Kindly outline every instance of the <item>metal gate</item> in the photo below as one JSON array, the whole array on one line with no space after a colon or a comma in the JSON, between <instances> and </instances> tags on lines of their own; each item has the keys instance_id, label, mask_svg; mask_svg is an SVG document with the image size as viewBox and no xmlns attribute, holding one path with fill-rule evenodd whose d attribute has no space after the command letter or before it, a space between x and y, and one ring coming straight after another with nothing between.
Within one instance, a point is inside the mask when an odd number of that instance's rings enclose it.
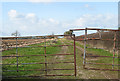
<instances>
[{"instance_id":1,"label":"metal gate","mask_svg":"<svg viewBox=\"0 0 120 81\"><path fill-rule=\"evenodd\" d=\"M75 35L51 35L49 36L40 36L18 37L9 37L3 38L3 40L2 41L7 43L6 47L7 46L8 46L5 50L7 50L11 52L14 51L13 54L7 54L7 52L5 51L3 51L2 58L3 56L3 64L2 62L3 68L3 78L9 77L34 77L49 76L76 76L76 56L75 39ZM57 54L56 51L54 54L51 52L50 51L55 49L55 50L60 50L62 49L57 49L54 48L61 47L59 48L64 47L62 46L67 47L72 46L73 50L73 53L61 53ZM70 61L63 61L63 59L60 63L60 61L54 62L56 61L51 62L51 61L49 62L50 59L48 58L50 57L54 58L56 56L69 56L74 57L74 59ZM52 64L60 64L61 63L71 64L74 65L73 68L53 68L49 68L49 64L51 64L51 66L52 67L54 67L54 65L52 66ZM59 43L56 44L56 41L57 43L59 39L60 40L67 38L72 38L70 37L74 38L73 43L74 44L70 45ZM57 71L55 70L59 71L68 70L66 71L71 70L69 71L73 70L74 73L70 74L49 74L49 71ZM31 53L35 50L33 49L37 49L39 52L39 54L33 54ZM34 75L30 75L29 71L36 71L36 74ZM37 71L39 72L43 71L42 75L39 74L38 76ZM4 62L4 60L8 60L10 62ZM32 68L32 67L36 69L29 69L30 67ZM36 50L34 53L38 53ZM32 65L28 67L27 65ZM36 47L35 44L38 44ZM24 49L25 47L27 49L25 50ZM51 49L52 50L47 50L47 49ZM12 73L13 71L13 76L12 75L11 71ZM40 51L42 48L42 52ZM38 66L37 68L34 66ZM31 59L32 57L33 61ZM38 60L40 59L42 59L42 60ZM27 68L25 67L26 65L27 67ZM41 69L38 68L41 67ZM27 53L25 52L26 51L27 51ZM14 62L13 60L14 58ZM10 51L11 50L13 51ZM39 59L38 58L39 56ZM26 61L27 60L29 61ZM36 61L38 62L35 62ZM40 61L42 62L39 62ZM28 63L25 63L26 62ZM7 68L8 67L10 68ZM12 67L14 68L11 68ZM25 73L27 74L24 74Z\"/></svg>"},{"instance_id":2,"label":"metal gate","mask_svg":"<svg viewBox=\"0 0 120 81\"><path fill-rule=\"evenodd\" d=\"M116 71L120 71L118 66L120 65L119 62L119 57L120 59L119 54L119 52L120 48L119 50L120 44L119 46L120 39L119 41L120 37L120 33L119 35L120 30L104 29L87 28L83 29L74 29L69 31L83 31L84 33L85 34L81 36L81 38L75 40L78 41L82 41L84 45L83 62L83 67L84 69L97 70L103 70ZM95 40L92 42L100 41L98 42L97 42L98 44L101 40L102 42L105 41L109 43L107 44L111 44L108 46L112 47L113 45L113 49L112 53L106 54L107 55L99 54L100 55L96 54L90 54L87 49L89 49L89 47L88 45L90 44L86 44L90 41L93 40ZM105 33L109 32L107 31L112 32L108 34L114 33L112 35L108 35L106 36L111 36L110 38L112 39L106 39L109 37L104 37L104 40L103 38L101 34L103 34L100 32L107 32ZM91 35L86 33L89 31L96 31L98 32L98 36L96 37L92 35L96 34ZM105 59L103 58L111 59L108 61L112 63L107 63L107 61L106 59L106 63L104 63L101 61ZM98 58L102 60L98 61L93 61L97 59L95 59L92 61L90 61L90 58ZM104 50L104 48L102 48L92 47L94 46L90 47L92 49L97 49ZM109 52L105 51L103 51L107 53ZM102 68L103 65L105 68ZM88 65L90 66L87 66Z\"/></svg>"}]
</instances>

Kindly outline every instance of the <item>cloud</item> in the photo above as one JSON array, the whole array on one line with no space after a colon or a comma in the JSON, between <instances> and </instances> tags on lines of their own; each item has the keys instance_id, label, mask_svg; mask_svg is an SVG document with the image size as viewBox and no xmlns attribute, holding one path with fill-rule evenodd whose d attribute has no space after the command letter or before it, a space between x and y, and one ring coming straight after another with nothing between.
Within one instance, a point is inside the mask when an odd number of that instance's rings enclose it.
<instances>
[{"instance_id":1,"label":"cloud","mask_svg":"<svg viewBox=\"0 0 120 81\"><path fill-rule=\"evenodd\" d=\"M111 14L96 14L98 15L84 14L86 15L82 15L80 18L76 19L74 23L73 24L74 26L85 27L102 27L109 28L113 28L117 27L118 22L117 19L117 15Z\"/></svg>"},{"instance_id":2,"label":"cloud","mask_svg":"<svg viewBox=\"0 0 120 81\"><path fill-rule=\"evenodd\" d=\"M119 0L29 0L27 1L34 2L119 2Z\"/></svg>"},{"instance_id":3,"label":"cloud","mask_svg":"<svg viewBox=\"0 0 120 81\"><path fill-rule=\"evenodd\" d=\"M17 17L18 13L17 14L16 10L10 10L8 13L8 14L10 18L14 18Z\"/></svg>"},{"instance_id":4,"label":"cloud","mask_svg":"<svg viewBox=\"0 0 120 81\"><path fill-rule=\"evenodd\" d=\"M27 18L31 18L36 16L35 15L34 13L30 13L26 15Z\"/></svg>"},{"instance_id":5,"label":"cloud","mask_svg":"<svg viewBox=\"0 0 120 81\"><path fill-rule=\"evenodd\" d=\"M29 0L29 2L53 2L55 0Z\"/></svg>"},{"instance_id":6,"label":"cloud","mask_svg":"<svg viewBox=\"0 0 120 81\"><path fill-rule=\"evenodd\" d=\"M14 10L10 10L8 13L8 15L10 19L10 24L7 24L3 25L7 27L4 27L10 31L7 32L11 32L11 33L16 30L17 30L23 34L21 35L39 35L52 34L53 31L55 34L59 34L62 33L62 34L66 31L70 29L79 28L92 27L96 28L94 27L101 28L117 28L118 23L117 18L118 16L114 14L95 14L97 15L87 14L81 15L81 17L75 19L70 21L70 20L64 22L57 20L53 18L52 17L47 19L41 18L40 18L34 13L26 13L28 14L19 13L18 11ZM10 28L11 26L12 28L12 29Z\"/></svg>"},{"instance_id":7,"label":"cloud","mask_svg":"<svg viewBox=\"0 0 120 81\"><path fill-rule=\"evenodd\" d=\"M22 14L18 12L15 10L10 10L8 13L8 15L10 19L11 24L14 25L13 30L17 29L18 30L21 32L27 33L31 33L35 34L35 33L39 32L43 34L48 33L50 34L52 31L55 31L56 33L59 32L54 30L57 30L57 27L61 25L60 24L59 21L55 20L56 19L50 18L46 19L40 18L38 16L37 17L35 13L31 13L23 14L22 12ZM60 29L58 27L59 31Z\"/></svg>"},{"instance_id":8,"label":"cloud","mask_svg":"<svg viewBox=\"0 0 120 81\"><path fill-rule=\"evenodd\" d=\"M59 21L52 19L54 18L49 18L49 20L50 22L55 24L59 24Z\"/></svg>"},{"instance_id":9,"label":"cloud","mask_svg":"<svg viewBox=\"0 0 120 81\"><path fill-rule=\"evenodd\" d=\"M80 17L76 19L71 21L72 22L67 22L63 24L63 28L67 29L66 30L74 29L87 28L85 27L90 28L100 28L105 29L103 28L110 29L118 29L118 16L113 14L99 14L95 15L89 14L85 14ZM80 33L76 32L74 33L77 35L81 35L85 33L82 31L80 32L82 33L78 32ZM88 31L88 33L95 33L95 31Z\"/></svg>"},{"instance_id":10,"label":"cloud","mask_svg":"<svg viewBox=\"0 0 120 81\"><path fill-rule=\"evenodd\" d=\"M87 4L84 5L85 9L87 9L91 11L95 11L97 9L91 5Z\"/></svg>"},{"instance_id":11,"label":"cloud","mask_svg":"<svg viewBox=\"0 0 120 81\"><path fill-rule=\"evenodd\" d=\"M33 23L39 22L38 21L38 17L33 13L29 13L24 17L29 20Z\"/></svg>"},{"instance_id":12,"label":"cloud","mask_svg":"<svg viewBox=\"0 0 120 81\"><path fill-rule=\"evenodd\" d=\"M24 15L20 13L19 13L15 10L10 10L8 13L9 18L12 20L20 20L24 18Z\"/></svg>"},{"instance_id":13,"label":"cloud","mask_svg":"<svg viewBox=\"0 0 120 81\"><path fill-rule=\"evenodd\" d=\"M12 20L19 23L19 22L28 21L32 23L39 21L38 20L37 16L33 13L23 14L22 12L22 14L18 12L15 10L10 10L8 13L8 15L10 19L11 20Z\"/></svg>"},{"instance_id":14,"label":"cloud","mask_svg":"<svg viewBox=\"0 0 120 81\"><path fill-rule=\"evenodd\" d=\"M83 5L87 8L90 6L87 4Z\"/></svg>"}]
</instances>

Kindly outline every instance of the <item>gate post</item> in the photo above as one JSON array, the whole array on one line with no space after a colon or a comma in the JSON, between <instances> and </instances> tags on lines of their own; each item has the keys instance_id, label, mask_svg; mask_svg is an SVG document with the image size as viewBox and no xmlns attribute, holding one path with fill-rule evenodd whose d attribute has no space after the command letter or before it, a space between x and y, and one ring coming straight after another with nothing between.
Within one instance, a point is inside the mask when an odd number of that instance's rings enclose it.
<instances>
[{"instance_id":1,"label":"gate post","mask_svg":"<svg viewBox=\"0 0 120 81\"><path fill-rule=\"evenodd\" d=\"M44 37L44 49L45 61L45 75L47 75L47 66L46 53L46 37Z\"/></svg>"},{"instance_id":2,"label":"gate post","mask_svg":"<svg viewBox=\"0 0 120 81\"><path fill-rule=\"evenodd\" d=\"M85 31L84 44L84 50L83 63L83 68L85 68L85 66L86 60L85 62L86 56L86 46L87 34L87 29L86 27Z\"/></svg>"},{"instance_id":3,"label":"gate post","mask_svg":"<svg viewBox=\"0 0 120 81\"><path fill-rule=\"evenodd\" d=\"M18 71L18 45L17 47L18 43L18 39L16 34L16 54L17 58L16 56L17 60L16 58L17 64L17 73Z\"/></svg>"},{"instance_id":4,"label":"gate post","mask_svg":"<svg viewBox=\"0 0 120 81\"><path fill-rule=\"evenodd\" d=\"M75 77L77 73L76 68L76 47L75 38L75 34L73 35L74 37L74 65Z\"/></svg>"},{"instance_id":5,"label":"gate post","mask_svg":"<svg viewBox=\"0 0 120 81\"><path fill-rule=\"evenodd\" d=\"M113 60L112 69L114 69L114 62L115 54L116 42L116 30L114 33L114 39L113 52Z\"/></svg>"}]
</instances>

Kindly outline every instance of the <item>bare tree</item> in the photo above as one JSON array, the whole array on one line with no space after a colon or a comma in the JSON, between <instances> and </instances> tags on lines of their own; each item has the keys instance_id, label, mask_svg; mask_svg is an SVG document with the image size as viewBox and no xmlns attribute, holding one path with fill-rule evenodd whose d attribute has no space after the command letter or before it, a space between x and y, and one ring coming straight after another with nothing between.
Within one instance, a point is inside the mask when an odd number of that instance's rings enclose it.
<instances>
[{"instance_id":1,"label":"bare tree","mask_svg":"<svg viewBox=\"0 0 120 81\"><path fill-rule=\"evenodd\" d=\"M10 35L15 36L17 36L15 37L20 36L20 34L17 30L15 32Z\"/></svg>"}]
</instances>

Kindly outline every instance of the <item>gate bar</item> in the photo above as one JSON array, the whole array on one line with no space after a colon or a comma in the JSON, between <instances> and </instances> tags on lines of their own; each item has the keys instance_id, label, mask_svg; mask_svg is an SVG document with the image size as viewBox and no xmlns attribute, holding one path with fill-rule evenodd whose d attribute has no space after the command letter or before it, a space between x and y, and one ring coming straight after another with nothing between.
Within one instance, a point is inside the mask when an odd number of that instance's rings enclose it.
<instances>
[{"instance_id":1,"label":"gate bar","mask_svg":"<svg viewBox=\"0 0 120 81\"><path fill-rule=\"evenodd\" d=\"M105 70L114 71L120 71L120 70L110 69L104 69L92 68L86 68L84 69L93 70L102 70L107 71Z\"/></svg>"},{"instance_id":2,"label":"gate bar","mask_svg":"<svg viewBox=\"0 0 120 81\"><path fill-rule=\"evenodd\" d=\"M73 46L71 45L49 45L45 47L56 47L69 46ZM32 48L43 47L45 46L26 46L22 47L16 47L19 48L30 48L31 47ZM15 47L9 47L9 49L12 48L17 48Z\"/></svg>"},{"instance_id":3,"label":"gate bar","mask_svg":"<svg viewBox=\"0 0 120 81\"><path fill-rule=\"evenodd\" d=\"M47 71L44 69L28 69L30 70L17 70L19 71ZM57 69L46 69L49 70L75 70L73 69L59 69L55 68ZM2 72L11 72L18 71L16 70L6 70L4 71Z\"/></svg>"},{"instance_id":4,"label":"gate bar","mask_svg":"<svg viewBox=\"0 0 120 81\"><path fill-rule=\"evenodd\" d=\"M41 63L43 62L39 63L19 63L19 65L23 65L34 64L45 64L45 62ZM52 64L65 63L75 63L73 62L55 62L53 63L46 63L48 64ZM15 64L0 64L1 65L17 65Z\"/></svg>"},{"instance_id":5,"label":"gate bar","mask_svg":"<svg viewBox=\"0 0 120 81\"><path fill-rule=\"evenodd\" d=\"M33 77L31 78L35 77L36 79L36 77L40 78L42 76L75 76L72 74L63 74L59 75L47 75L35 76L2 76L5 78L11 78L24 77Z\"/></svg>"},{"instance_id":6,"label":"gate bar","mask_svg":"<svg viewBox=\"0 0 120 81\"><path fill-rule=\"evenodd\" d=\"M103 63L94 63L86 62L86 64L90 64L101 65L112 65L114 64L109 64ZM120 66L120 64L115 64L113 65L116 66Z\"/></svg>"},{"instance_id":7,"label":"gate bar","mask_svg":"<svg viewBox=\"0 0 120 81\"><path fill-rule=\"evenodd\" d=\"M45 55L41 54L42 55L28 55L16 56L11 56L5 55L7 56L1 56L4 57L21 57L34 56L45 56ZM50 54L46 55L47 56L51 56L58 55L75 55L73 54L65 53L67 54Z\"/></svg>"},{"instance_id":8,"label":"gate bar","mask_svg":"<svg viewBox=\"0 0 120 81\"><path fill-rule=\"evenodd\" d=\"M86 57L106 57L113 58L112 56L107 56L95 55L89 55L87 56L86 54ZM120 57L115 57L114 58L119 58L120 58Z\"/></svg>"},{"instance_id":9,"label":"gate bar","mask_svg":"<svg viewBox=\"0 0 120 81\"><path fill-rule=\"evenodd\" d=\"M60 75L45 75L48 76L76 76L72 74L62 74Z\"/></svg>"},{"instance_id":10,"label":"gate bar","mask_svg":"<svg viewBox=\"0 0 120 81\"><path fill-rule=\"evenodd\" d=\"M108 41L115 41L112 39L104 39L92 38L88 38L85 40L97 40ZM76 41L84 41L84 39L76 39ZM116 41L118 41L117 39Z\"/></svg>"},{"instance_id":11,"label":"gate bar","mask_svg":"<svg viewBox=\"0 0 120 81\"><path fill-rule=\"evenodd\" d=\"M120 31L120 30L107 29L103 29L91 28L87 28L87 30L97 30L110 31ZM86 29L72 29L69 31L75 31L84 30Z\"/></svg>"}]
</instances>

